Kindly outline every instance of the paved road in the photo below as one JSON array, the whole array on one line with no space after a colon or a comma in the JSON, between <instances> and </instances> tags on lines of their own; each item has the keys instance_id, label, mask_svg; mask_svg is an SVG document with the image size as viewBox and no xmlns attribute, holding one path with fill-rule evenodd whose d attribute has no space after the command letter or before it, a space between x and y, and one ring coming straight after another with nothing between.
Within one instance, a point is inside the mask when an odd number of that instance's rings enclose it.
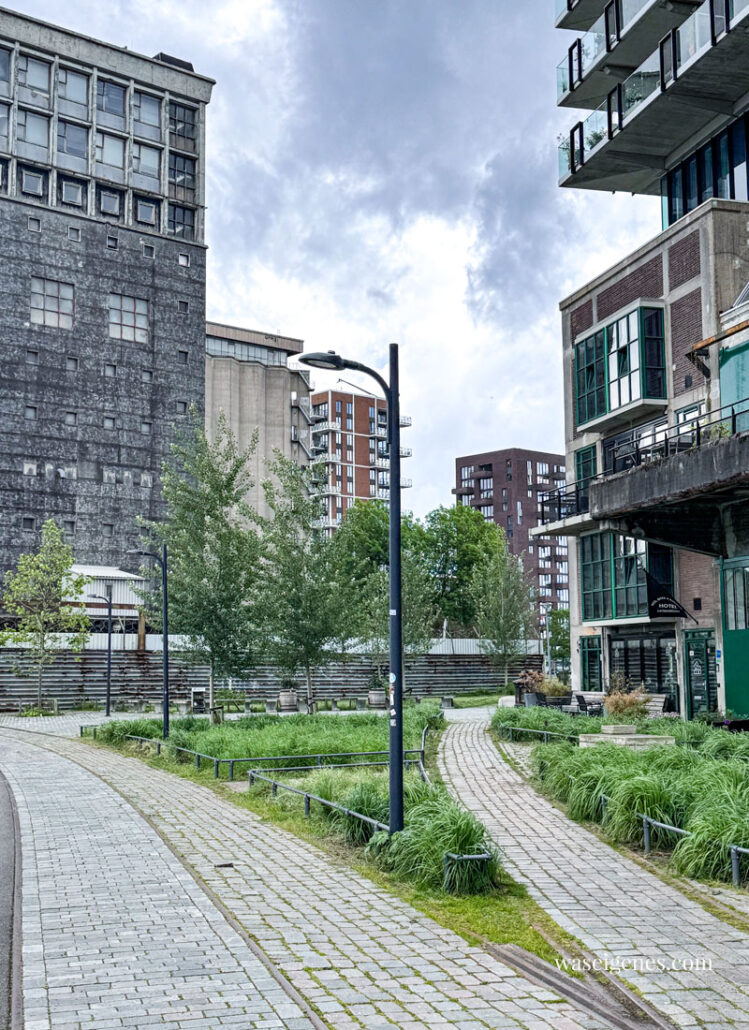
<instances>
[{"instance_id":1,"label":"paved road","mask_svg":"<svg viewBox=\"0 0 749 1030\"><path fill-rule=\"evenodd\" d=\"M527 884L533 897L559 924L583 942L596 955L616 966L621 963L666 964L667 969L627 969L620 974L642 992L646 999L682 1027L715 1030L749 1026L749 937L709 914L703 908L566 817L543 798L499 755L487 732L488 720L480 715L451 724L442 739L439 758L441 774L453 793L486 824L505 856L507 866L518 880ZM672 972L670 964L683 961L703 960L712 969Z\"/></svg>"},{"instance_id":2,"label":"paved road","mask_svg":"<svg viewBox=\"0 0 749 1030\"><path fill-rule=\"evenodd\" d=\"M402 1030L481 1030L487 1026L540 1030L598 1030L603 1024L522 978L481 949L472 946L342 864L199 785L151 768L133 758L58 737L2 732L0 736L0 767L10 772L24 811L24 847L40 861L28 865L24 905L29 931L25 988L30 1010L26 1030L48 1030L48 1005L58 1006L51 1030L121 1026L220 1027L213 1014L204 1022L187 1017L222 992L205 977L208 969L231 982L227 997L234 1006L247 1005L247 976L258 986L257 1004L270 1004L276 1015L230 1024L245 1027L307 1027L306 1021L279 1012L280 999L253 964L253 956L137 813L145 815L329 1025L339 1030L398 1028ZM119 1004L120 1023L107 1021L104 1012ZM232 962L220 943L228 933ZM156 971L141 968L144 961L156 963ZM180 999L189 978L190 995ZM148 1011L148 1023L137 1013Z\"/></svg>"},{"instance_id":3,"label":"paved road","mask_svg":"<svg viewBox=\"0 0 749 1030\"><path fill-rule=\"evenodd\" d=\"M15 870L15 831L10 790L4 778L0 775L0 1030L6 1030L10 1026L11 986L11 968L14 902Z\"/></svg>"}]
</instances>

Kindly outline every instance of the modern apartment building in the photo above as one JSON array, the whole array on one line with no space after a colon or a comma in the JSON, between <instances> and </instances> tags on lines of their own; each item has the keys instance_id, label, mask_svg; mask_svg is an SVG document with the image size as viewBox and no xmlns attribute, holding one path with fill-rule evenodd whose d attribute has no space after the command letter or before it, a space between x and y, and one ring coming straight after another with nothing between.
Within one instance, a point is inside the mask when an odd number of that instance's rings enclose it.
<instances>
[{"instance_id":1,"label":"modern apartment building","mask_svg":"<svg viewBox=\"0 0 749 1030\"><path fill-rule=\"evenodd\" d=\"M385 400L369 394L330 390L312 393L312 415L316 422L311 426L314 458L325 465L325 479L322 488L326 511L324 519L325 528L333 533L355 500L389 499L390 481L390 462L387 435L387 408ZM401 480L402 489L412 487L412 481L404 476ZM401 427L412 425L409 416L401 416ZM411 448L401 447L401 457L411 457Z\"/></svg>"},{"instance_id":2,"label":"modern apartment building","mask_svg":"<svg viewBox=\"0 0 749 1030\"><path fill-rule=\"evenodd\" d=\"M480 512L487 521L492 521L505 531L510 552L523 558L524 567L534 587L535 595L543 612L549 604L555 608L569 608L568 548L566 539L542 535L531 538L530 531L539 525L539 497L565 483L565 455L515 448L458 457L456 463L454 492L457 504L472 507Z\"/></svg>"},{"instance_id":3,"label":"modern apartment building","mask_svg":"<svg viewBox=\"0 0 749 1030\"><path fill-rule=\"evenodd\" d=\"M557 26L580 30L559 68L559 103L591 112L576 122L559 149L561 186L658 195L662 198L662 233L562 301L567 486L542 500L542 533L570 538L570 591L573 633L573 684L596 690L620 677L667 695L672 708L688 716L715 708L748 712L749 605L749 437L749 307L746 303L749 266L746 118L749 107L749 0L728 0L667 4L654 0L566 0L558 3Z\"/></svg>"},{"instance_id":4,"label":"modern apartment building","mask_svg":"<svg viewBox=\"0 0 749 1030\"><path fill-rule=\"evenodd\" d=\"M261 483L268 477L267 464L278 452L303 467L310 464L313 456L312 431L314 419L311 412L309 379L306 371L288 368L288 358L302 352L304 341L273 334L208 322L206 326L205 361L205 414L207 436L212 440L219 415L223 414L240 448L246 449L257 432L257 444L251 469L255 485L247 499L264 517L268 514Z\"/></svg>"},{"instance_id":5,"label":"modern apartment building","mask_svg":"<svg viewBox=\"0 0 749 1030\"><path fill-rule=\"evenodd\" d=\"M41 522L53 516L61 525L80 563L114 567L139 540L138 515L156 519L162 512L158 474L170 446L171 429L192 407L203 410L205 366L204 124L213 83L186 62L163 54L150 58L0 8L0 281L3 360L0 364L0 482L0 571L37 544Z\"/></svg>"}]
</instances>

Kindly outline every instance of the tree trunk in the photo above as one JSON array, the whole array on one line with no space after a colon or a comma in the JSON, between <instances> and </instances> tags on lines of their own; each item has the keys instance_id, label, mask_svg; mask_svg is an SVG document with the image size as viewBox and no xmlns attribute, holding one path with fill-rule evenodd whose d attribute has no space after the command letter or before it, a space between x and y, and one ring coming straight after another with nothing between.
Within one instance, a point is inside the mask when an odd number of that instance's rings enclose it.
<instances>
[{"instance_id":1,"label":"tree trunk","mask_svg":"<svg viewBox=\"0 0 749 1030\"><path fill-rule=\"evenodd\" d=\"M37 702L37 707L41 710L42 706L43 686L43 663L40 661L38 668L38 679Z\"/></svg>"},{"instance_id":2,"label":"tree trunk","mask_svg":"<svg viewBox=\"0 0 749 1030\"><path fill-rule=\"evenodd\" d=\"M306 667L307 701L308 709L310 705L312 700L311 669L309 664Z\"/></svg>"},{"instance_id":3,"label":"tree trunk","mask_svg":"<svg viewBox=\"0 0 749 1030\"><path fill-rule=\"evenodd\" d=\"M213 662L211 662L209 666L209 678L208 701L208 706L210 710L214 707L214 671Z\"/></svg>"}]
</instances>

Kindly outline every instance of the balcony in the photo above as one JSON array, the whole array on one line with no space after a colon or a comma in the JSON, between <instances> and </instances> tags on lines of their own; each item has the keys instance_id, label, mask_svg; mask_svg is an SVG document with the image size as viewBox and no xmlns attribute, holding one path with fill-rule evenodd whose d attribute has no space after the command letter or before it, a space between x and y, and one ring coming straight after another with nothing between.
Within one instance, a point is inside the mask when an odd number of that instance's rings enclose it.
<instances>
[{"instance_id":1,"label":"balcony","mask_svg":"<svg viewBox=\"0 0 749 1030\"><path fill-rule=\"evenodd\" d=\"M390 465L389 457L379 456L370 459L370 467L385 469L389 469Z\"/></svg>"},{"instance_id":2,"label":"balcony","mask_svg":"<svg viewBox=\"0 0 749 1030\"><path fill-rule=\"evenodd\" d=\"M413 452L412 448L404 447L399 447L399 453L401 458L409 458L412 456Z\"/></svg>"},{"instance_id":3,"label":"balcony","mask_svg":"<svg viewBox=\"0 0 749 1030\"><path fill-rule=\"evenodd\" d=\"M689 12L689 4L693 10L703 0L689 0L671 9L659 0L618 0L619 3L609 4L587 32L576 40L557 69L557 95L560 106L582 108L594 108L605 102L614 81L622 81L636 69L644 57L656 47L664 35L681 24Z\"/></svg>"},{"instance_id":4,"label":"balcony","mask_svg":"<svg viewBox=\"0 0 749 1030\"><path fill-rule=\"evenodd\" d=\"M312 429L313 434L319 434L333 431L340 432L342 427L341 421L329 420L325 420L315 424Z\"/></svg>"},{"instance_id":5,"label":"balcony","mask_svg":"<svg viewBox=\"0 0 749 1030\"><path fill-rule=\"evenodd\" d=\"M575 30L589 29L601 12L606 0L555 0L555 26L561 28Z\"/></svg>"},{"instance_id":6,"label":"balcony","mask_svg":"<svg viewBox=\"0 0 749 1030\"><path fill-rule=\"evenodd\" d=\"M582 122L577 123L559 148L559 185L657 195L668 157L688 140L716 130L715 117L723 115L727 124L733 113L734 106L749 89L749 39L744 31L736 31L749 21L749 0L705 0L689 18L669 33L637 69L609 92L607 98Z\"/></svg>"},{"instance_id":7,"label":"balcony","mask_svg":"<svg viewBox=\"0 0 749 1030\"><path fill-rule=\"evenodd\" d=\"M407 415L401 415L399 419L399 426L402 428L407 428L412 426L412 417Z\"/></svg>"},{"instance_id":8,"label":"balcony","mask_svg":"<svg viewBox=\"0 0 749 1030\"><path fill-rule=\"evenodd\" d=\"M401 479L401 489L408 489L413 487L413 481L409 477L405 479Z\"/></svg>"}]
</instances>

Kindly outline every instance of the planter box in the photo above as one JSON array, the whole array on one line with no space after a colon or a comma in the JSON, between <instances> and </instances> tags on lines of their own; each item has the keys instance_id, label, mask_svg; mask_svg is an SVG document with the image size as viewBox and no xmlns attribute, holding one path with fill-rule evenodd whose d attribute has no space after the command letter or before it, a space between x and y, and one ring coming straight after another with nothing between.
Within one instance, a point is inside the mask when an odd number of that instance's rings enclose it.
<instances>
[{"instance_id":1,"label":"planter box","mask_svg":"<svg viewBox=\"0 0 749 1030\"><path fill-rule=\"evenodd\" d=\"M614 735L618 736L628 734L636 734L636 726L632 724L608 724L601 727L601 733L605 735Z\"/></svg>"},{"instance_id":2,"label":"planter box","mask_svg":"<svg viewBox=\"0 0 749 1030\"><path fill-rule=\"evenodd\" d=\"M613 744L638 750L643 750L657 746L675 746L675 740L673 736L641 734L626 732L618 735L610 734L590 734L580 733L579 744L581 748L594 746L598 744Z\"/></svg>"}]
</instances>

